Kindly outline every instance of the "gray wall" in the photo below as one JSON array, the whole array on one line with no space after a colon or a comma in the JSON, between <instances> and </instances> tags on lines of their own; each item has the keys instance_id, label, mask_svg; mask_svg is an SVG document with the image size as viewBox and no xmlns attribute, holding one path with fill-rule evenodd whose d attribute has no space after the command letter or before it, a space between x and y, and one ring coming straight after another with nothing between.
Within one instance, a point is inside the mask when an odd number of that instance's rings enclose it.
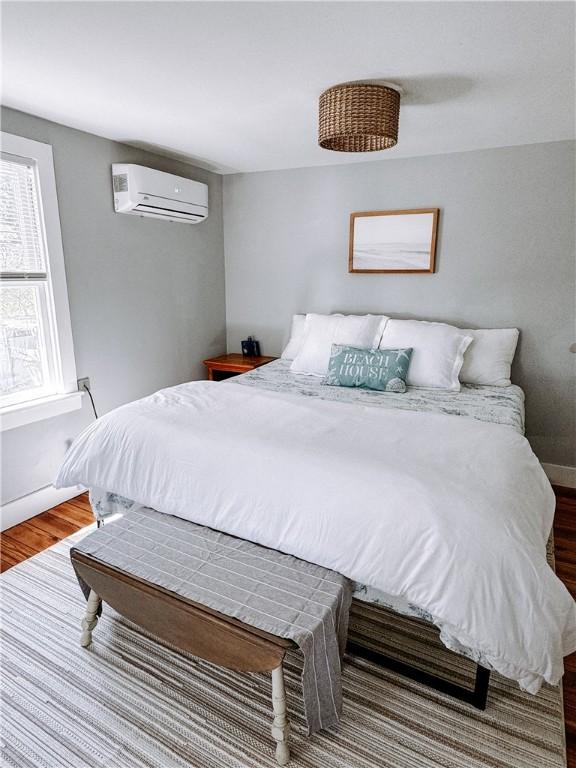
<instances>
[{"instance_id":1,"label":"gray wall","mask_svg":"<svg viewBox=\"0 0 576 768\"><path fill-rule=\"evenodd\" d=\"M229 351L240 350L240 341L249 332L259 337L265 354L278 354L293 312L372 312L445 321L466 327L520 327L521 339L512 378L526 390L527 433L541 461L576 466L574 356L568 349L575 340L575 239L574 142L560 142L477 152L229 176L224 179L227 329ZM364 275L347 273L349 213L356 210L441 207L436 275Z\"/></svg>"},{"instance_id":2,"label":"gray wall","mask_svg":"<svg viewBox=\"0 0 576 768\"><path fill-rule=\"evenodd\" d=\"M513 377L527 392L528 435L541 460L576 466L574 439L576 398L573 355L567 349L575 339L574 142L562 142L499 150L224 177L228 349L238 351L240 339L253 332L261 339L264 353L279 354L292 313L310 311L379 312L447 321L466 326L517 326L523 331ZM100 413L166 386L204 376L201 359L225 349L225 307L221 176L18 112L2 108L2 130L52 144L53 148L78 376L89 376ZM347 274L348 214L354 210L440 206L441 210L437 274L417 276L353 275ZM112 162L135 162L209 183L211 212L208 221L194 227L114 214L109 170ZM13 430L2 434L2 504L49 485L70 442L93 417L86 398L82 410Z\"/></svg>"},{"instance_id":3,"label":"gray wall","mask_svg":"<svg viewBox=\"0 0 576 768\"><path fill-rule=\"evenodd\" d=\"M2 109L2 130L51 144L53 148L73 335L78 376L89 376L100 414L166 386L204 377L202 358L225 351L225 310L222 208L222 178L215 174L9 109ZM210 218L195 226L115 214L112 201L110 167L113 162L136 163L206 182L209 186ZM68 443L93 418L86 396L82 410L2 433L3 457L2 504L51 484Z\"/></svg>"}]
</instances>

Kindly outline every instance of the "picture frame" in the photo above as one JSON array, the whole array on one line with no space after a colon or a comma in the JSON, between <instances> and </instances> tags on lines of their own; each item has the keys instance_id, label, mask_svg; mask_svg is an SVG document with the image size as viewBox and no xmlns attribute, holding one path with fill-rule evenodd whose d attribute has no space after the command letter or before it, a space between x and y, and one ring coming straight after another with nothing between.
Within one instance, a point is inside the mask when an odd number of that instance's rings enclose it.
<instances>
[{"instance_id":1,"label":"picture frame","mask_svg":"<svg viewBox=\"0 0 576 768\"><path fill-rule=\"evenodd\" d=\"M434 273L439 215L440 208L413 209L355 212L350 214L349 273L423 274Z\"/></svg>"}]
</instances>

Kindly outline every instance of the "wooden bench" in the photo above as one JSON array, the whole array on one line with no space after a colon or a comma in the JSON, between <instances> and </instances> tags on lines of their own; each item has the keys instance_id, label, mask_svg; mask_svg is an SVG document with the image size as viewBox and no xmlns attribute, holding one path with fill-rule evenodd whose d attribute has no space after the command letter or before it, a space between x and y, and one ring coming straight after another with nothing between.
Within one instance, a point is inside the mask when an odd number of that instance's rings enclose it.
<instances>
[{"instance_id":1,"label":"wooden bench","mask_svg":"<svg viewBox=\"0 0 576 768\"><path fill-rule=\"evenodd\" d=\"M77 573L90 588L85 615L82 621L81 646L88 647L92 641L92 632L96 626L102 600L126 618L163 640L202 659L235 671L272 672L272 705L273 711L272 736L276 743L276 761L283 766L289 762L289 724L286 713L286 701L282 663L287 650L297 647L292 641L272 635L145 581L78 551L73 551L71 557Z\"/></svg>"}]
</instances>

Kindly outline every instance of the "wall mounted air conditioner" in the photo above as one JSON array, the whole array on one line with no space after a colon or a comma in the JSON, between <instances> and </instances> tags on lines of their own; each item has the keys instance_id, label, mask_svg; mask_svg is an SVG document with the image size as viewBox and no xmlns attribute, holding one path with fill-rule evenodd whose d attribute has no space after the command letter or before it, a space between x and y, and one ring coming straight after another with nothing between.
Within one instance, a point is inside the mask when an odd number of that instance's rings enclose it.
<instances>
[{"instance_id":1,"label":"wall mounted air conditioner","mask_svg":"<svg viewBox=\"0 0 576 768\"><path fill-rule=\"evenodd\" d=\"M112 164L112 173L115 212L189 223L197 223L208 217L208 188L206 184L194 181L134 164Z\"/></svg>"}]
</instances>

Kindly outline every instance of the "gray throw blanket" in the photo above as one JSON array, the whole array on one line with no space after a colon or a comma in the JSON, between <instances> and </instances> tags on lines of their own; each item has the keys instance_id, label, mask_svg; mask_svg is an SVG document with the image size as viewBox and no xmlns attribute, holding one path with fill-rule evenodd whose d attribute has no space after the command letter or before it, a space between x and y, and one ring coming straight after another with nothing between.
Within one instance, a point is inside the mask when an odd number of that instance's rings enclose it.
<instances>
[{"instance_id":1,"label":"gray throw blanket","mask_svg":"<svg viewBox=\"0 0 576 768\"><path fill-rule=\"evenodd\" d=\"M346 642L351 594L351 586L347 579L332 571L296 558L145 507L137 507L117 521L108 524L81 540L74 549L116 568L276 636L293 640L301 649L304 659L302 682L304 703L309 733L337 725L342 711L341 675L341 659ZM79 579L85 596L90 589Z\"/></svg>"}]
</instances>

